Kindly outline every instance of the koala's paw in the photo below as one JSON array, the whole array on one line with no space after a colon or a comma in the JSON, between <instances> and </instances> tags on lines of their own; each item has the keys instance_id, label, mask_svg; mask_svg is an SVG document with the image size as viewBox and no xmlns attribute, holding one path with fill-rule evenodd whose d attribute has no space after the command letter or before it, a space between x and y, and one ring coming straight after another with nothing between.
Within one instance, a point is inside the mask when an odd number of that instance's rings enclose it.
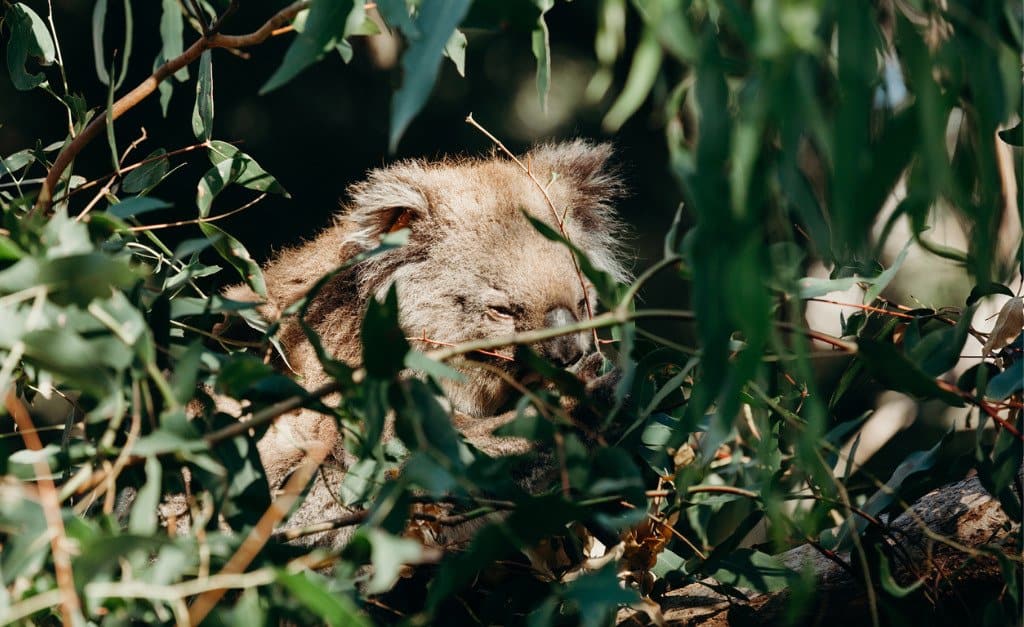
<instances>
[{"instance_id":1,"label":"koala's paw","mask_svg":"<svg viewBox=\"0 0 1024 627\"><path fill-rule=\"evenodd\" d=\"M616 390L622 378L621 371L617 368L607 369L607 361L601 353L595 352L582 359L572 370L573 374L584 384L586 395L584 399L563 398L563 406L574 419L583 425L598 425L615 404Z\"/></svg>"}]
</instances>

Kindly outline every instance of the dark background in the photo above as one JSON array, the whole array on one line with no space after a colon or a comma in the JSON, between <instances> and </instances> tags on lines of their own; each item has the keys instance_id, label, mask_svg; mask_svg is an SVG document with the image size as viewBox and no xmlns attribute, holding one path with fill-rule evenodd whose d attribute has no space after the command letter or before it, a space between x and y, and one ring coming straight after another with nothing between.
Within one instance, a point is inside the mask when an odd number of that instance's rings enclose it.
<instances>
[{"instance_id":1,"label":"dark background","mask_svg":"<svg viewBox=\"0 0 1024 627\"><path fill-rule=\"evenodd\" d=\"M237 143L290 191L292 199L272 195L248 210L218 223L239 238L259 261L266 259L274 249L300 241L328 223L347 185L362 178L366 171L400 158L485 153L492 148L489 140L463 121L468 112L515 151L523 151L533 143L576 137L613 142L630 194L619 204L622 217L633 228L629 243L639 270L661 253L661 239L680 200L679 192L665 166L667 159L663 129L646 107L613 136L602 131L600 123L611 102L585 102L583 90L597 66L593 51L595 2L557 3L548 16L552 49L552 88L548 115L539 112L529 32L519 29L469 30L465 80L446 59L436 87L424 110L414 119L393 156L387 150L390 96L401 80L399 68L378 68L364 38L354 38L355 58L347 65L333 52L279 90L261 97L257 92L279 63L294 35L283 35L246 51L251 57L245 60L225 50L213 50L215 116L214 138ZM156 93L115 123L120 152L146 128L149 138L127 161L132 164L160 146L170 151L194 143L190 120L194 102L196 69L193 65L189 81L175 84L167 118L162 117ZM31 146L38 136L49 144L65 137L65 115L58 101L40 90L18 92L4 79L0 83L0 157ZM105 107L107 91L97 78L92 52L92 1L55 0L54 15L71 91L83 94L91 107ZM195 183L210 164L199 151L172 159L172 166L188 162L151 194L174 203L175 209L146 215L147 223L194 218ZM160 2L133 2L135 36L128 76L116 97L146 78L160 49ZM254 29L285 3L248 1L221 28L227 34L241 34ZM91 179L112 171L110 149L101 137L81 154L74 172ZM111 2L105 30L106 58L123 45L123 21L119 2ZM214 201L213 215L233 209L254 195L246 190L230 190ZM199 235L194 226L161 233L170 242ZM617 93L628 69L626 58L616 69L616 85L608 92ZM61 92L57 69L46 68L52 87ZM28 3L45 19L46 3L32 0ZM186 24L185 47L198 37ZM80 193L74 202L84 204L96 191ZM659 292L656 282L647 291L649 300ZM31 177L44 175L38 165Z\"/></svg>"}]
</instances>

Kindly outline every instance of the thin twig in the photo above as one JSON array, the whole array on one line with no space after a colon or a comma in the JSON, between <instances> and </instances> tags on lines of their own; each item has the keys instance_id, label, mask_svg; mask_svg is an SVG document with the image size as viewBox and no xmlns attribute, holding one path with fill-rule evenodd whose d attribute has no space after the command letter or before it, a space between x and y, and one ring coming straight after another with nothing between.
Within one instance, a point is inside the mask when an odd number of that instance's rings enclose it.
<instances>
[{"instance_id":1,"label":"thin twig","mask_svg":"<svg viewBox=\"0 0 1024 627\"><path fill-rule=\"evenodd\" d=\"M130 232L150 231L196 224L208 223L217 221L239 213L253 206L264 199L268 194L264 192L254 199L239 207L219 215L198 218L150 225L133 226L123 230Z\"/></svg>"}]
</instances>

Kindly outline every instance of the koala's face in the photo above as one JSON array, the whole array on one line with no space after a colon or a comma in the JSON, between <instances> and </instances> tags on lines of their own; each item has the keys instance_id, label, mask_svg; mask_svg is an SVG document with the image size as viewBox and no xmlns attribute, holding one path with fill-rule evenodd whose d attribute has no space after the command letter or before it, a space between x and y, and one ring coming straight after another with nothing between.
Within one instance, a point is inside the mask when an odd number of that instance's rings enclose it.
<instances>
[{"instance_id":1,"label":"koala's face","mask_svg":"<svg viewBox=\"0 0 1024 627\"><path fill-rule=\"evenodd\" d=\"M372 220L361 222L360 234L371 236L399 228L410 228L408 245L371 262L363 276L387 276L372 286L378 297L393 283L397 286L402 329L424 350L478 339L502 337L517 332L567 325L584 319L597 306L593 288L576 270L570 250L543 237L524 216L523 211L558 228L559 218L569 239L589 254L594 264L621 279L626 277L616 255L615 227L608 201L618 182L603 170L609 149L577 142L540 148L523 159L546 190L554 211L537 185L514 161L496 159L436 165L405 164L381 171L353 190L355 203L351 220L367 205L379 207L386 196L391 196L391 204L372 213ZM518 371L511 347L495 351L498 356L470 355L455 366L465 374L466 382L446 386L454 408L472 415L493 414L507 399L511 388L496 369L514 377ZM563 367L572 365L592 349L591 332L581 332L548 340L532 347L544 357Z\"/></svg>"}]
</instances>

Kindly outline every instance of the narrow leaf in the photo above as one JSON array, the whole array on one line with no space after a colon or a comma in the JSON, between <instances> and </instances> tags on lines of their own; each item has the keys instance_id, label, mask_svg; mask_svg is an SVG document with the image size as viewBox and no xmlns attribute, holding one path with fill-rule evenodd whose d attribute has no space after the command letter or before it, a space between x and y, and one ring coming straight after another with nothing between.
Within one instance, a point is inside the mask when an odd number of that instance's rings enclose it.
<instances>
[{"instance_id":1,"label":"narrow leaf","mask_svg":"<svg viewBox=\"0 0 1024 627\"><path fill-rule=\"evenodd\" d=\"M213 94L212 56L212 50L205 50L200 57L200 63L198 72L197 91L196 99L192 117L192 128L196 138L205 141L209 141L212 135L212 126L214 113Z\"/></svg>"}]
</instances>

